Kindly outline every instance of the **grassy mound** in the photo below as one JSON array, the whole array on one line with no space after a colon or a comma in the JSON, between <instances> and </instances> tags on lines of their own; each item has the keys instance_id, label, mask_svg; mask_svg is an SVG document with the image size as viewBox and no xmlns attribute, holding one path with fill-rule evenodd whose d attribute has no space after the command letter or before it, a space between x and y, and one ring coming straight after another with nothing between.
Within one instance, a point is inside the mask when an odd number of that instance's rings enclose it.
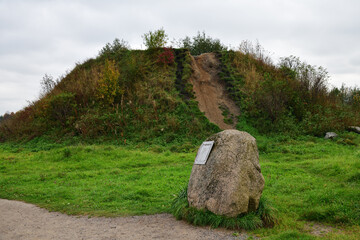
<instances>
[{"instance_id":1,"label":"grassy mound","mask_svg":"<svg viewBox=\"0 0 360 240\"><path fill-rule=\"evenodd\" d=\"M189 51L182 49L152 49L144 51L122 49L114 51L110 49L95 59L91 59L75 67L72 71L57 82L42 98L0 123L0 140L29 140L43 135L58 141L75 137L87 141L117 139L119 143L140 142L150 142L164 145L174 142L196 142L210 134L219 131L218 127L210 123L199 110L192 94L192 87L188 80L191 73Z\"/></svg>"},{"instance_id":2,"label":"grassy mound","mask_svg":"<svg viewBox=\"0 0 360 240\"><path fill-rule=\"evenodd\" d=\"M207 136L219 131L218 127L210 123L199 109L193 93L193 88L189 80L192 73L190 52L198 54L208 51L216 51L221 63L220 77L227 87L228 93L242 111L237 128L241 130L249 126L256 129L261 133L302 134L321 136L328 131L342 131L349 126L360 125L360 90L356 88L329 89L327 83L329 77L325 69L307 64L294 57L283 58L279 64L274 64L261 47L244 42L238 51L228 50L218 41L200 34L192 40L184 39L182 45L190 50L182 48L178 49L159 47L146 50L129 50L124 43L117 41L104 47L96 58L87 60L56 81L46 75L42 82L43 89L41 97L19 112L0 116L0 141L27 141L36 137L43 136L58 141L74 138L81 141L94 142L117 139L119 143L125 144L130 142L143 143L153 142L163 145L176 142L186 142L197 143Z\"/></svg>"}]
</instances>

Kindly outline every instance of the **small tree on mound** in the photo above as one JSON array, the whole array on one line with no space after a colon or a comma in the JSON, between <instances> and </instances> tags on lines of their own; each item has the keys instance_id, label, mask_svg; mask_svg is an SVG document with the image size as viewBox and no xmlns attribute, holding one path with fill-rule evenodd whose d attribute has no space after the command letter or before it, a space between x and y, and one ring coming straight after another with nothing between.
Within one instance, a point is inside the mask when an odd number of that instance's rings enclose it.
<instances>
[{"instance_id":1,"label":"small tree on mound","mask_svg":"<svg viewBox=\"0 0 360 240\"><path fill-rule=\"evenodd\" d=\"M160 29L155 31L154 32L150 31L142 36L144 43L144 44L148 49L159 48L164 48L168 40L168 36L165 32L163 28Z\"/></svg>"},{"instance_id":2,"label":"small tree on mound","mask_svg":"<svg viewBox=\"0 0 360 240\"><path fill-rule=\"evenodd\" d=\"M128 42L122 39L120 40L117 38L112 42L114 43L107 43L99 52L99 56L108 56L115 55L130 49Z\"/></svg>"},{"instance_id":3,"label":"small tree on mound","mask_svg":"<svg viewBox=\"0 0 360 240\"><path fill-rule=\"evenodd\" d=\"M54 81L53 77L51 75L45 74L45 75L42 79L40 83L41 85L41 96L45 96L45 95L50 93L54 88L58 82L56 81Z\"/></svg>"},{"instance_id":4,"label":"small tree on mound","mask_svg":"<svg viewBox=\"0 0 360 240\"><path fill-rule=\"evenodd\" d=\"M206 36L205 32L200 33L199 31L196 37L195 35L191 41L190 37L185 37L184 39L180 40L180 47L186 48L190 51L192 55L199 55L203 53L214 52L224 51L227 50L227 47L221 43L219 39L214 39L208 36Z\"/></svg>"},{"instance_id":5,"label":"small tree on mound","mask_svg":"<svg viewBox=\"0 0 360 240\"><path fill-rule=\"evenodd\" d=\"M98 83L97 94L97 98L102 101L103 101L104 104L108 104L112 105L114 103L115 99L118 95L123 94L123 91L118 83L118 80L120 75L115 65L115 61L110 61L106 59L105 61L105 65L103 70L101 73L101 77Z\"/></svg>"}]
</instances>

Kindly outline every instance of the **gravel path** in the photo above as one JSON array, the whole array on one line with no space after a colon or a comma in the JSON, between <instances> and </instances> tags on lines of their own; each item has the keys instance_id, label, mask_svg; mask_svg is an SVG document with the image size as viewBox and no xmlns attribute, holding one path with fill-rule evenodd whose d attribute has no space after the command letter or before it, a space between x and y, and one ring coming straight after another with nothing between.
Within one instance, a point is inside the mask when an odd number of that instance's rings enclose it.
<instances>
[{"instance_id":1,"label":"gravel path","mask_svg":"<svg viewBox=\"0 0 360 240\"><path fill-rule=\"evenodd\" d=\"M233 231L222 229L211 229L207 227L195 227L183 221L178 221L168 214L161 214L145 216L120 217L114 218L95 217L89 218L85 216L70 216L55 212L51 212L33 205L17 201L13 201L0 199L0 240L15 240L19 239L34 240L42 240L59 239L64 240L69 239L73 240L82 239L110 240L121 239L131 240L148 239L190 239L210 239L247 239L248 235L242 232L238 237L233 236Z\"/></svg>"}]
</instances>

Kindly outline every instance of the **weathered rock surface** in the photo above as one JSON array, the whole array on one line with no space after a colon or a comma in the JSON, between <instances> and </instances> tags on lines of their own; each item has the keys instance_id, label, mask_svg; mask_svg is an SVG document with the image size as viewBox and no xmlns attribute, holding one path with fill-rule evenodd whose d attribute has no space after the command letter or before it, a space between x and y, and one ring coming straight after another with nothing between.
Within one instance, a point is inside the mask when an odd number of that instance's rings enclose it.
<instances>
[{"instance_id":1,"label":"weathered rock surface","mask_svg":"<svg viewBox=\"0 0 360 240\"><path fill-rule=\"evenodd\" d=\"M347 128L349 129L347 130L360 134L360 127L356 126L351 126Z\"/></svg>"},{"instance_id":2,"label":"weathered rock surface","mask_svg":"<svg viewBox=\"0 0 360 240\"><path fill-rule=\"evenodd\" d=\"M223 215L233 217L243 213L257 210L264 185L264 178L261 173L258 151L255 138L248 133L235 130L225 130L208 138L207 141L214 141L214 145L212 150L205 165L198 165L194 164L190 178L188 188L188 200L190 205L199 209L206 209L218 215Z\"/></svg>"},{"instance_id":3,"label":"weathered rock surface","mask_svg":"<svg viewBox=\"0 0 360 240\"><path fill-rule=\"evenodd\" d=\"M327 139L332 139L337 137L338 135L334 132L327 132L324 138Z\"/></svg>"}]
</instances>

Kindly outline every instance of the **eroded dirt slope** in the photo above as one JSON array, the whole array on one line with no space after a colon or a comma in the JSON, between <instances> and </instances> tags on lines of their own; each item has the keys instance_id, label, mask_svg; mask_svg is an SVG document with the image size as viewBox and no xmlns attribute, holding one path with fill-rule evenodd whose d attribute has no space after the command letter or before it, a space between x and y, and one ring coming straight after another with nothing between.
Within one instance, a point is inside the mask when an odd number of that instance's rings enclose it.
<instances>
[{"instance_id":1,"label":"eroded dirt slope","mask_svg":"<svg viewBox=\"0 0 360 240\"><path fill-rule=\"evenodd\" d=\"M194 90L196 99L198 102L200 111L204 112L209 121L217 125L222 129L235 129L237 118L240 114L240 112L234 101L231 100L228 95L226 89L225 84L220 80L218 75L220 70L219 68L220 64L214 53L206 53L192 58L193 73L190 79Z\"/></svg>"}]
</instances>

